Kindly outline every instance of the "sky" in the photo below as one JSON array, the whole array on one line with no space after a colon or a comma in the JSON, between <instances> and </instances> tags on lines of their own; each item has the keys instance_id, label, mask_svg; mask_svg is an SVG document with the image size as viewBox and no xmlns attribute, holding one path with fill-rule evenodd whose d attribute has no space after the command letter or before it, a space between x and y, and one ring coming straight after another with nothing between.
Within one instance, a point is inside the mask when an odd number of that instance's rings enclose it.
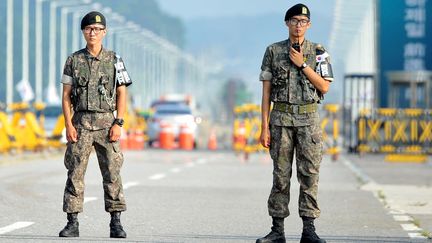
<instances>
[{"instance_id":1,"label":"sky","mask_svg":"<svg viewBox=\"0 0 432 243\"><path fill-rule=\"evenodd\" d=\"M180 17L185 20L202 17L216 17L238 15L256 15L270 13L284 13L289 7L298 3L298 1L276 0L212 0L214 1L206 0L158 0L162 9L172 15ZM310 8L312 16L316 12L320 14L325 14L332 15L333 13L334 0L308 0L301 2Z\"/></svg>"},{"instance_id":2,"label":"sky","mask_svg":"<svg viewBox=\"0 0 432 243\"><path fill-rule=\"evenodd\" d=\"M239 78L245 81L252 92L255 101L260 99L261 86L257 84L263 54L267 45L287 38L287 30L283 20L286 11L299 1L275 0L174 0L157 0L162 10L171 15L181 18L185 24L186 30L186 50L196 55L204 57L213 62L218 62L208 66L223 67L224 73L230 78ZM308 32L307 37L326 46L331 31L335 0L309 0L302 2L310 8L312 27Z\"/></svg>"}]
</instances>

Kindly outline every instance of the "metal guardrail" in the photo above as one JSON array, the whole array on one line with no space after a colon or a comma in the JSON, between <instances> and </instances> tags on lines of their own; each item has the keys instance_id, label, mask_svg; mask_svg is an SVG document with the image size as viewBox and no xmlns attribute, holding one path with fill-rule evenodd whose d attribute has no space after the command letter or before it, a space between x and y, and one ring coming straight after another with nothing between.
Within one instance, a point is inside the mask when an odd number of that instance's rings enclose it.
<instances>
[{"instance_id":1,"label":"metal guardrail","mask_svg":"<svg viewBox=\"0 0 432 243\"><path fill-rule=\"evenodd\" d=\"M33 107L26 103L14 103L9 107L12 112L10 114L6 113L5 108L0 109L0 153L18 152L25 151L39 151L47 149L58 149L65 147L64 134L65 124L63 114L59 114L51 135L48 135L44 127L44 113L45 105L42 103L34 103ZM135 111L130 110L125 113L125 125L123 129L122 144L124 149L143 149L146 138L145 132L148 127L144 118L137 115Z\"/></svg>"},{"instance_id":2,"label":"metal guardrail","mask_svg":"<svg viewBox=\"0 0 432 243\"><path fill-rule=\"evenodd\" d=\"M414 109L393 109L385 108L383 109L376 109L372 111L364 110L360 113L357 123L358 142L356 151L360 152L403 153L414 154L432 154L432 110Z\"/></svg>"},{"instance_id":3,"label":"metal guardrail","mask_svg":"<svg viewBox=\"0 0 432 243\"><path fill-rule=\"evenodd\" d=\"M246 157L250 153L267 150L261 145L259 140L261 131L261 119L260 112L261 110L259 105L251 104L243 104L245 105L237 106L234 110L235 118L233 126L233 150L237 153L244 152ZM336 104L328 104L323 106L321 124L320 123L323 133L324 149L326 153L331 155L333 160L337 160L341 150L339 145L340 135L340 106Z\"/></svg>"}]
</instances>

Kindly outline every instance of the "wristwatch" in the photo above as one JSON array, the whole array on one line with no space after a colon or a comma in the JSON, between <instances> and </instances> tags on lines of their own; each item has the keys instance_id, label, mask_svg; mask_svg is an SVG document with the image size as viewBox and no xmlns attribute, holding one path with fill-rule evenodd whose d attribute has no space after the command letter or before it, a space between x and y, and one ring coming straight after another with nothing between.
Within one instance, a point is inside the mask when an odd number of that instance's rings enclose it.
<instances>
[{"instance_id":1,"label":"wristwatch","mask_svg":"<svg viewBox=\"0 0 432 243\"><path fill-rule=\"evenodd\" d=\"M307 63L303 63L300 67L301 71L302 70L308 66L308 64Z\"/></svg>"},{"instance_id":2,"label":"wristwatch","mask_svg":"<svg viewBox=\"0 0 432 243\"><path fill-rule=\"evenodd\" d=\"M114 124L116 124L121 127L122 127L124 123L124 119L118 118L117 117L114 121Z\"/></svg>"}]
</instances>

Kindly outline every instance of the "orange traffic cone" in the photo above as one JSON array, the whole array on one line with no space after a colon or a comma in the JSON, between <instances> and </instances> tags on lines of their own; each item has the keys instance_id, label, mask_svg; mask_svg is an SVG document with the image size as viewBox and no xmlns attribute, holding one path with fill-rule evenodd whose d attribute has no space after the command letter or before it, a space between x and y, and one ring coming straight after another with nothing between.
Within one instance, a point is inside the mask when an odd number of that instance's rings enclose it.
<instances>
[{"instance_id":1,"label":"orange traffic cone","mask_svg":"<svg viewBox=\"0 0 432 243\"><path fill-rule=\"evenodd\" d=\"M246 145L246 130L244 122L240 122L239 126L235 134L234 135L234 140L233 138L234 143L233 146L235 151L237 151L237 152L243 149Z\"/></svg>"},{"instance_id":2,"label":"orange traffic cone","mask_svg":"<svg viewBox=\"0 0 432 243\"><path fill-rule=\"evenodd\" d=\"M140 130L142 129L137 129L136 132L135 140L136 144L136 148L140 150L144 149L145 146L144 131Z\"/></svg>"},{"instance_id":3,"label":"orange traffic cone","mask_svg":"<svg viewBox=\"0 0 432 243\"><path fill-rule=\"evenodd\" d=\"M127 147L128 151L129 149L133 149L133 145L135 138L135 133L133 129L129 129L128 132L127 143Z\"/></svg>"},{"instance_id":4,"label":"orange traffic cone","mask_svg":"<svg viewBox=\"0 0 432 243\"><path fill-rule=\"evenodd\" d=\"M144 137L143 132L138 129L132 129L129 134L128 141L128 148L132 150L140 150L144 148Z\"/></svg>"},{"instance_id":5,"label":"orange traffic cone","mask_svg":"<svg viewBox=\"0 0 432 243\"><path fill-rule=\"evenodd\" d=\"M217 148L217 138L214 130L212 130L209 137L208 144L208 149L211 150L216 150Z\"/></svg>"},{"instance_id":6,"label":"orange traffic cone","mask_svg":"<svg viewBox=\"0 0 432 243\"><path fill-rule=\"evenodd\" d=\"M160 125L159 140L159 144L160 148L165 149L173 149L174 145L174 132L172 127L171 124L167 123L161 123Z\"/></svg>"},{"instance_id":7,"label":"orange traffic cone","mask_svg":"<svg viewBox=\"0 0 432 243\"><path fill-rule=\"evenodd\" d=\"M188 150L192 150L194 147L194 138L192 130L191 130L187 124L183 124L180 128L179 141L179 145L180 149Z\"/></svg>"},{"instance_id":8,"label":"orange traffic cone","mask_svg":"<svg viewBox=\"0 0 432 243\"><path fill-rule=\"evenodd\" d=\"M246 130L244 122L243 121L240 125L238 133L238 142L242 148L246 145Z\"/></svg>"}]
</instances>

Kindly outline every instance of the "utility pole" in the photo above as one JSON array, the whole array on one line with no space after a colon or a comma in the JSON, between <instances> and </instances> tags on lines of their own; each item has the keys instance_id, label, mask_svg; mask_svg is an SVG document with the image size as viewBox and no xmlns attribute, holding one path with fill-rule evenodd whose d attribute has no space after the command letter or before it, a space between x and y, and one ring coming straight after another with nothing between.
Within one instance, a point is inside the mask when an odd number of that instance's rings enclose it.
<instances>
[{"instance_id":1,"label":"utility pole","mask_svg":"<svg viewBox=\"0 0 432 243\"><path fill-rule=\"evenodd\" d=\"M22 80L27 81L25 82L29 81L29 0L22 0L22 8L23 12L22 19Z\"/></svg>"},{"instance_id":2,"label":"utility pole","mask_svg":"<svg viewBox=\"0 0 432 243\"><path fill-rule=\"evenodd\" d=\"M36 0L35 13L35 69L35 86L36 102L42 102L42 91L43 87L42 74L43 51L42 38L42 4L43 0Z\"/></svg>"},{"instance_id":3,"label":"utility pole","mask_svg":"<svg viewBox=\"0 0 432 243\"><path fill-rule=\"evenodd\" d=\"M7 34L6 47L7 51L6 66L6 105L11 105L13 102L13 82L14 84L13 77L13 0L7 0Z\"/></svg>"}]
</instances>

